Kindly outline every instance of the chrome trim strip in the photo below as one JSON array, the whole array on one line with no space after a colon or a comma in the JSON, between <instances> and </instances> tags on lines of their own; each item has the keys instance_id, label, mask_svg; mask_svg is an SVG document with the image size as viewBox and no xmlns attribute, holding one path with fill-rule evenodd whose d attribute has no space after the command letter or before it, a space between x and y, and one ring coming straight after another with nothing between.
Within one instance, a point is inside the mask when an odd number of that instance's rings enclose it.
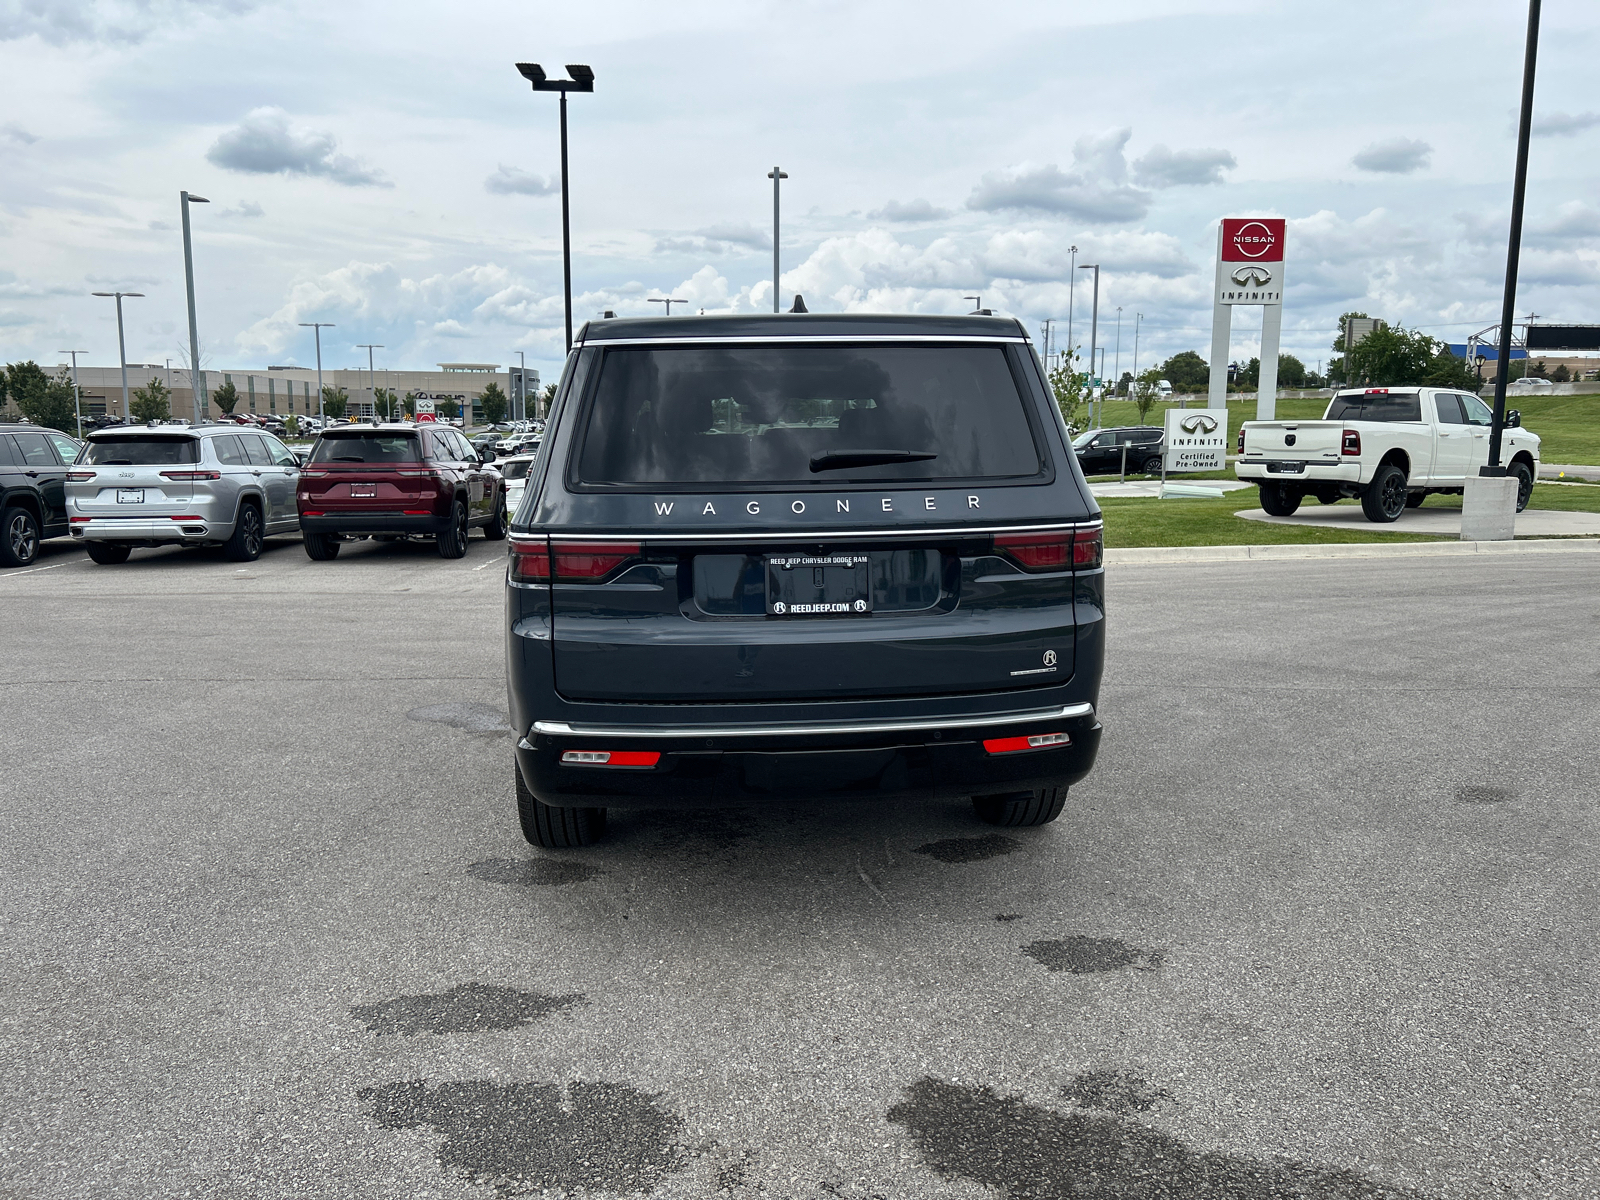
<instances>
[{"instance_id":1,"label":"chrome trim strip","mask_svg":"<svg viewBox=\"0 0 1600 1200\"><path fill-rule=\"evenodd\" d=\"M1001 726L1048 720L1075 719L1094 715L1094 705L1085 702L1048 709L952 718L892 720L829 725L794 724L758 726L685 725L671 727L655 726L589 726L557 721L534 721L530 732L562 736L632 738L672 738L798 736L912 732L930 730ZM536 749L524 738L519 741L520 749Z\"/></svg>"},{"instance_id":2,"label":"chrome trim strip","mask_svg":"<svg viewBox=\"0 0 1600 1200\"><path fill-rule=\"evenodd\" d=\"M1103 529L1103 520L1087 521L997 526L927 527L909 527L864 530L822 529L790 533L771 530L754 530L742 533L657 533L642 531L625 534L510 534L513 540L547 536L553 541L588 543L615 541L635 543L690 542L722 540L763 541L799 540L804 541L851 539L915 538L931 536L1042 532L1060 529Z\"/></svg>"},{"instance_id":3,"label":"chrome trim strip","mask_svg":"<svg viewBox=\"0 0 1600 1200\"><path fill-rule=\"evenodd\" d=\"M989 342L1031 344L1028 337L1013 335L810 335L796 336L776 334L767 336L634 338L598 338L585 342L574 342L573 348L631 345L778 344L813 343L919 343L923 342L952 343Z\"/></svg>"}]
</instances>

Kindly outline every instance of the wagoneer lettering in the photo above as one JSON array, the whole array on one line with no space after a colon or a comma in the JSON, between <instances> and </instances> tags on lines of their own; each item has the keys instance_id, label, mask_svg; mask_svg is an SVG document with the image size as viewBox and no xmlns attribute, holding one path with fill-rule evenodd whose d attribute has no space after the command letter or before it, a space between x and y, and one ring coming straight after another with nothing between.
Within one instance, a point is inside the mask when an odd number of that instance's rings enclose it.
<instances>
[{"instance_id":1,"label":"wagoneer lettering","mask_svg":"<svg viewBox=\"0 0 1600 1200\"><path fill-rule=\"evenodd\" d=\"M1045 824L1063 812L1068 788L1091 770L1101 734L1095 715L1104 651L1100 518L1024 330L1010 319L794 314L779 316L609 320L584 327L552 404L543 471L515 515L507 579L507 681L517 741L514 778L524 835L549 847L586 845L601 836L609 809L969 796L980 820L1012 827Z\"/></svg>"}]
</instances>

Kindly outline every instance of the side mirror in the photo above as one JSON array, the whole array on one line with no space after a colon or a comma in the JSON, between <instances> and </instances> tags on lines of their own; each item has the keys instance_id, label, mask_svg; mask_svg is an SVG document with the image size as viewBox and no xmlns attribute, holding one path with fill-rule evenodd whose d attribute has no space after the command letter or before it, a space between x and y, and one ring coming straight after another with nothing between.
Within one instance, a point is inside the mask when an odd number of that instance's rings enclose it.
<instances>
[{"instance_id":1,"label":"side mirror","mask_svg":"<svg viewBox=\"0 0 1600 1200\"><path fill-rule=\"evenodd\" d=\"M1506 413L1505 420L1505 427L1510 428L1520 428L1522 423L1521 420L1521 415L1519 410L1510 410Z\"/></svg>"}]
</instances>

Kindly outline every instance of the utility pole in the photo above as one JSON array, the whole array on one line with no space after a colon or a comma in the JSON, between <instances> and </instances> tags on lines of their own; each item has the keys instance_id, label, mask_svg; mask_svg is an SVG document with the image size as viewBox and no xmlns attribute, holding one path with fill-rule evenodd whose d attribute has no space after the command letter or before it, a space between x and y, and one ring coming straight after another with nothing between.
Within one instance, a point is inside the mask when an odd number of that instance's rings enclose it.
<instances>
[{"instance_id":1,"label":"utility pole","mask_svg":"<svg viewBox=\"0 0 1600 1200\"><path fill-rule=\"evenodd\" d=\"M73 385L75 406L75 414L78 440L83 440L83 436L80 397L81 393L78 382L77 364L76 359L78 354L88 352L81 350L61 350L56 353L65 353L71 355L71 373Z\"/></svg>"},{"instance_id":2,"label":"utility pole","mask_svg":"<svg viewBox=\"0 0 1600 1200\"><path fill-rule=\"evenodd\" d=\"M776 165L768 175L773 181L773 310L775 314L780 312L779 289L780 261L779 243L780 223L780 181L789 177Z\"/></svg>"},{"instance_id":3,"label":"utility pole","mask_svg":"<svg viewBox=\"0 0 1600 1200\"><path fill-rule=\"evenodd\" d=\"M195 424L201 423L201 414L208 406L199 356L189 211L190 203L209 203L208 199L181 190L180 198L182 233L184 253L191 360L192 419Z\"/></svg>"}]
</instances>

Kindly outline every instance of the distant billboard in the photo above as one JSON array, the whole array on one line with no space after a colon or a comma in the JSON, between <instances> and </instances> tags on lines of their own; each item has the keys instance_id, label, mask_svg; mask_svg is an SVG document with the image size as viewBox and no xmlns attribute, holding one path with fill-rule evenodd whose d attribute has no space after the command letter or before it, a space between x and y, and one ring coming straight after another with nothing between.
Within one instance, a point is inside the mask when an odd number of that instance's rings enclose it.
<instances>
[{"instance_id":1,"label":"distant billboard","mask_svg":"<svg viewBox=\"0 0 1600 1200\"><path fill-rule=\"evenodd\" d=\"M1525 344L1529 350L1544 351L1600 351L1600 325L1530 325L1526 327Z\"/></svg>"}]
</instances>

